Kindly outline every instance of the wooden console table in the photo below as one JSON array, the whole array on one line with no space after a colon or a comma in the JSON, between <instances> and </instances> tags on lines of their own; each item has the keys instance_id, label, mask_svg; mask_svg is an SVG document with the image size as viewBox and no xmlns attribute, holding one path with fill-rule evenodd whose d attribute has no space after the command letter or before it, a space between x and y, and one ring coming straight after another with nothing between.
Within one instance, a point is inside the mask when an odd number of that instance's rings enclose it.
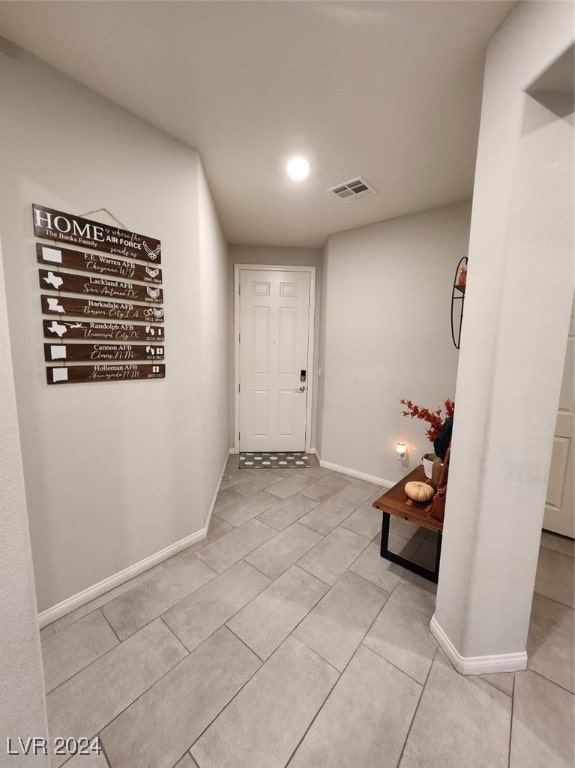
<instances>
[{"instance_id":1,"label":"wooden console table","mask_svg":"<svg viewBox=\"0 0 575 768\"><path fill-rule=\"evenodd\" d=\"M372 506L383 513L382 518L381 557L401 565L407 569L436 583L438 579L441 550L443 522L430 517L431 501L426 503L417 503L407 497L404 489L407 482L412 481L431 482L425 477L423 466L420 465L374 502ZM388 550L390 522L391 515L403 518L417 526L433 531L438 534L435 567L433 571L426 568L393 552Z\"/></svg>"}]
</instances>

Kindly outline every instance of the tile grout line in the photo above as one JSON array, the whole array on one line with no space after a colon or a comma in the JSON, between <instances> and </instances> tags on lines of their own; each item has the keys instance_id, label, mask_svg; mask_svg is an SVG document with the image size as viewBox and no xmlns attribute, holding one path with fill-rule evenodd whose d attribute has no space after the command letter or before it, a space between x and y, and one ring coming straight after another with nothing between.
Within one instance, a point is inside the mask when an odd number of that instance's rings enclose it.
<instances>
[{"instance_id":1,"label":"tile grout line","mask_svg":"<svg viewBox=\"0 0 575 768\"><path fill-rule=\"evenodd\" d=\"M171 667L159 678L147 688L143 691L134 699L125 706L122 710L103 726L99 730L97 735L100 734L127 711L128 709L138 701L175 669L189 658L191 654L190 652L187 652L186 655L179 660ZM212 633L209 637L197 646L197 648L201 647L205 642L211 638L214 633ZM184 646L183 646L186 651L188 649ZM250 680L253 675L246 682L246 683ZM161 616L157 618L161 620ZM252 652L250 648L250 650L253 655L253 650ZM222 627L218 627L219 630ZM181 643L181 641L177 640Z\"/></svg>"},{"instance_id":2,"label":"tile grout line","mask_svg":"<svg viewBox=\"0 0 575 768\"><path fill-rule=\"evenodd\" d=\"M293 632L305 619L323 598L327 595L331 588L331 586L320 580L312 574L310 574L302 568L305 573L315 578L323 584L329 588L327 589L309 609L306 613L287 635L282 640L279 645L275 648L267 659L261 659L265 663L270 658ZM228 626L227 622L231 621L238 613L254 601L277 581L283 574L280 574L277 578L270 581L270 584L265 587L261 592L256 595L234 614L226 620L222 626L226 626L232 633L248 647L250 651L260 658L259 654L248 645ZM290 568L295 567L299 567L296 561ZM250 567L254 567L248 563L247 563ZM289 568L282 572L285 573ZM261 574L268 578L265 574Z\"/></svg>"},{"instance_id":3,"label":"tile grout line","mask_svg":"<svg viewBox=\"0 0 575 768\"><path fill-rule=\"evenodd\" d=\"M560 601L555 598L549 597L549 596L539 592L538 593L536 589L534 589L534 594L538 594L537 595L553 602L564 607L568 608L575 611L575 607L568 604Z\"/></svg>"},{"instance_id":4,"label":"tile grout line","mask_svg":"<svg viewBox=\"0 0 575 768\"><path fill-rule=\"evenodd\" d=\"M262 660L262 663L238 690L233 696L203 730L189 747L190 756L195 760L195 758L191 751L193 746L194 746L208 729L224 712L232 703L237 698L241 692L255 676L264 666L279 650L289 635L288 635L270 655L266 661ZM231 630L226 625L226 628L243 644L257 659L261 658L248 646Z\"/></svg>"},{"instance_id":5,"label":"tile grout line","mask_svg":"<svg viewBox=\"0 0 575 768\"><path fill-rule=\"evenodd\" d=\"M102 616L107 624L110 628L114 635L117 639L119 644L123 643L122 642L122 641L111 624L101 607L97 609L102 615ZM83 669L86 667L82 668Z\"/></svg>"},{"instance_id":6,"label":"tile grout line","mask_svg":"<svg viewBox=\"0 0 575 768\"><path fill-rule=\"evenodd\" d=\"M310 647L303 639L296 635L294 636L312 650L337 671L341 676L357 652L359 648L364 642L367 635L380 615L391 596L391 592L389 592L385 601L368 627L362 638L359 642L355 650L348 661L344 666L342 671L338 670L335 666L321 655L320 652ZM290 634L293 634L295 631L322 600L328 595L338 582L336 582L320 599L299 623L294 628ZM383 592L387 592L387 591L367 580L357 574L353 573L367 583L379 589ZM340 577L341 579L345 573L349 571L349 567Z\"/></svg>"},{"instance_id":7,"label":"tile grout line","mask_svg":"<svg viewBox=\"0 0 575 768\"><path fill-rule=\"evenodd\" d=\"M100 610L110 602L125 594L135 587L133 586L99 605L95 607L83 615L72 621L64 627L60 629L55 629L51 636L62 632L98 610ZM139 577L152 572L155 568L159 570L165 568L164 561L153 566L147 570L127 581L117 587L113 587L109 592L122 586ZM63 616L42 628L44 629L57 623L60 622L72 613L84 607L89 605L90 602L94 602L107 594L108 593L104 593L98 597L81 606L79 606ZM144 582L146 579L142 579Z\"/></svg>"},{"instance_id":8,"label":"tile grout line","mask_svg":"<svg viewBox=\"0 0 575 768\"><path fill-rule=\"evenodd\" d=\"M227 626L227 622L231 621L237 614L254 601L278 579L272 579L268 576L242 558L242 559L233 564L227 569L221 573L216 576L216 578L223 575L236 565L241 562L248 566L248 567L252 568L269 581L267 585L233 613L228 618L212 631L208 637L201 641L201 643L191 650L188 649L189 653L191 653L196 650L196 648L208 639L219 629L224 626L230 631L253 653L255 653L236 633ZM187 648L185 644L173 630L169 627L171 631L175 634L179 641ZM169 609L158 617L163 620L163 616L172 609ZM201 589L209 584L216 579L212 579L200 588ZM192 596L195 592L191 592L188 598ZM255 655L261 658L256 653Z\"/></svg>"},{"instance_id":9,"label":"tile grout line","mask_svg":"<svg viewBox=\"0 0 575 768\"><path fill-rule=\"evenodd\" d=\"M342 672L331 662L327 659L317 650L310 646L306 640L293 633L297 627L286 637L287 638L292 636L299 641L309 649L312 652L316 655L324 662L330 666L340 677Z\"/></svg>"},{"instance_id":10,"label":"tile grout line","mask_svg":"<svg viewBox=\"0 0 575 768\"><path fill-rule=\"evenodd\" d=\"M107 768L110 768L111 764L99 734L98 732L97 736L99 745L101 749L104 756L105 761Z\"/></svg>"},{"instance_id":11,"label":"tile grout line","mask_svg":"<svg viewBox=\"0 0 575 768\"><path fill-rule=\"evenodd\" d=\"M259 569L258 567L247 561L244 556L241 561L236 561L244 563L251 568L252 568L266 578L271 582L266 586L262 592L269 587L288 570L290 566L283 571L276 578L272 578ZM259 596L261 592L256 595L247 603L244 605L247 605L252 602L255 598ZM257 550L255 550L251 553L249 553L245 556L247 557ZM272 538L267 541L272 541L274 537ZM236 613L237 613L243 609L239 609ZM264 545L268 543L269 542L264 542ZM230 619L225 620L229 621ZM237 614L233 614L234 616Z\"/></svg>"},{"instance_id":12,"label":"tile grout line","mask_svg":"<svg viewBox=\"0 0 575 768\"><path fill-rule=\"evenodd\" d=\"M414 682L421 688L425 686L423 684L407 672L385 657L383 656L374 649L364 643L363 639L361 645L362 645L381 659ZM426 680L429 673L429 669L426 675ZM433 662L430 665L430 669Z\"/></svg>"},{"instance_id":13,"label":"tile grout line","mask_svg":"<svg viewBox=\"0 0 575 768\"><path fill-rule=\"evenodd\" d=\"M263 666L266 662L281 645L283 642L275 649L274 650L267 659L264 659L253 649L238 635L237 635L235 631L228 626L226 622L218 628L218 630L222 626L223 626L232 634L253 654L263 663L259 666ZM234 617L230 617L231 618L226 621L232 620L230 619ZM217 631L216 629L214 632ZM234 616L236 615L235 613Z\"/></svg>"},{"instance_id":14,"label":"tile grout line","mask_svg":"<svg viewBox=\"0 0 575 768\"><path fill-rule=\"evenodd\" d=\"M391 596L391 592L389 592L388 596L385 602L377 613L373 620L370 624L356 648L341 672L337 670L339 672L339 676L337 680L335 681L334 685L324 700L324 701L318 710L312 721L304 733L293 752L285 766L285 768L288 768L289 764L293 758L295 754L301 745L307 734L315 721L324 707L327 700L331 694L333 690L338 683L356 655L360 647L364 647L373 652L375 652L367 646L364 645L364 641L367 636L384 609L388 601ZM313 650L315 649L309 649L311 650L317 655L321 658L323 659L323 658L319 652L315 651ZM409 675L393 665L391 666L394 666L399 671L412 679ZM423 686L419 683L417 681L413 681L420 685L423 691ZM383 659L388 663L391 665L391 663L387 659ZM380 589L387 592L387 590L383 590L381 587L377 587ZM324 659L325 662L329 664L329 662L328 661ZM301 640L301 638L297 637L297 635L296 634L296 638ZM306 646L306 647L310 647L303 641ZM369 581L365 579L364 579L360 576L364 581ZM330 587L332 588L336 585L335 584ZM345 572L349 571L349 567ZM373 584L373 582L369 582L367 583ZM293 629L296 630L297 627ZM293 635L293 630L292 631L291 635L292 633ZM330 591L332 590L328 590L328 592ZM384 658L382 657L380 656L380 658ZM332 665L330 664L330 666L334 666ZM359 577L359 574L355 574L358 575ZM375 654L378 655L379 657L379 654ZM328 594L327 592L326 595ZM320 602L319 600L318 603ZM431 664L430 667L431 669Z\"/></svg>"},{"instance_id":15,"label":"tile grout line","mask_svg":"<svg viewBox=\"0 0 575 768\"><path fill-rule=\"evenodd\" d=\"M548 682L553 685L567 692L572 696L574 696L575 692L567 688L563 685L547 677L539 671L527 667L527 669L522 671L528 671L540 677Z\"/></svg>"},{"instance_id":16,"label":"tile grout line","mask_svg":"<svg viewBox=\"0 0 575 768\"><path fill-rule=\"evenodd\" d=\"M51 636L64 631L75 624L98 610L101 610L111 602L116 599L123 596L142 583L149 577L151 577L154 570L162 570L170 567L169 563L171 559L177 557L180 559L184 559L189 556L195 555L197 552L190 552L186 555L182 555L186 550L181 551L166 560L156 564L147 570L118 586L109 590L110 592L119 587L129 584L129 582L146 574L146 578L144 578L137 584L123 591L119 594L113 597L79 617L61 629L55 629ZM209 535L204 540L192 545L188 549L192 549L198 545L204 546L208 543L213 543L226 534L214 537L211 541L207 542ZM80 606L61 617L50 624L45 627L51 626L64 619L76 610L80 610L84 606ZM97 600L106 595L108 593L104 593L100 597L93 600ZM86 602L85 606L90 604ZM231 534L231 531L226 532ZM114 628L110 627L115 632ZM226 522L222 520L221 522Z\"/></svg>"},{"instance_id":17,"label":"tile grout line","mask_svg":"<svg viewBox=\"0 0 575 768\"><path fill-rule=\"evenodd\" d=\"M353 659L357 653L358 649L363 645L365 638L371 629L373 625L383 610L387 601L390 598L388 597L384 604L381 608L377 613L377 614L369 626L355 650L341 672L337 671L339 672L339 676L325 698L309 725L302 736L284 767L284 768L288 768L289 765L308 733L317 718L324 707L328 699L345 672L351 663ZM329 664L317 651L313 651L313 649L310 649L323 660ZM296 635L295 638L300 639ZM308 647L306 643L303 643ZM350 570L348 568L346 571ZM329 665L332 666L334 665Z\"/></svg>"},{"instance_id":18,"label":"tile grout line","mask_svg":"<svg viewBox=\"0 0 575 768\"><path fill-rule=\"evenodd\" d=\"M284 572L274 579L272 579L266 574L261 571L256 567L246 561L244 557L231 565L225 570L217 574L215 578L206 583L190 594L180 602L182 602L190 597L205 586L209 584L217 578L223 575L236 565L241 562L248 566L248 567L252 568L269 581L269 582L261 591L256 594L236 611L231 615L215 629L210 634L208 637L211 637L220 627L224 626L230 631L253 653L256 652L248 646L231 628L227 626L227 622L231 621L235 616L245 608L252 603L264 592L270 587L290 568L296 566L297 562L288 567ZM171 610L171 607L157 617L163 620L163 616ZM176 636L181 643L187 648L187 647L174 631L167 625L170 629ZM199 645L192 649L189 653L193 652ZM246 557L250 555L254 551L253 549L251 553L247 553ZM209 638L205 638L200 645L208 639ZM257 653L255 655L260 658ZM315 605L310 609L311 611ZM267 540L271 541L272 539ZM268 542L264 542L264 544L266 543ZM322 580L317 579L320 581ZM308 574L313 575L314 574ZM271 537L274 538L276 537ZM264 545L259 545L262 546ZM313 577L316 578L318 577ZM177 605L180 603L176 604ZM176 606L171 606L174 607ZM261 660L264 661L266 660Z\"/></svg>"},{"instance_id":19,"label":"tile grout line","mask_svg":"<svg viewBox=\"0 0 575 768\"><path fill-rule=\"evenodd\" d=\"M305 566L300 564L300 561L305 555L293 564L302 570L307 574L311 576L319 581L330 589L335 585L328 583L305 568ZM322 542L318 542L319 545ZM313 551L313 546L312 549Z\"/></svg>"},{"instance_id":20,"label":"tile grout line","mask_svg":"<svg viewBox=\"0 0 575 768\"><path fill-rule=\"evenodd\" d=\"M158 618L179 643L184 649L187 653L188 656L191 652L187 646L176 633L169 624L165 621L163 617L166 614L161 614Z\"/></svg>"},{"instance_id":21,"label":"tile grout line","mask_svg":"<svg viewBox=\"0 0 575 768\"><path fill-rule=\"evenodd\" d=\"M181 760L183 760L188 753L189 755L189 748L188 748L181 754L179 758L177 758L175 763L174 764L171 768L176 768ZM191 758L191 753L190 756Z\"/></svg>"},{"instance_id":22,"label":"tile grout line","mask_svg":"<svg viewBox=\"0 0 575 768\"><path fill-rule=\"evenodd\" d=\"M425 691L431 672L439 651L437 646L424 683L421 687L421 691L408 729L405 738L403 745L396 767L399 768L402 761L409 738L411 734L416 717Z\"/></svg>"},{"instance_id":23,"label":"tile grout line","mask_svg":"<svg viewBox=\"0 0 575 768\"><path fill-rule=\"evenodd\" d=\"M343 672L338 672L338 676L329 690L318 709L293 750L283 768L288 768L295 755L318 717L335 688L341 679ZM328 663L312 649L309 649L325 663Z\"/></svg>"},{"instance_id":24,"label":"tile grout line","mask_svg":"<svg viewBox=\"0 0 575 768\"><path fill-rule=\"evenodd\" d=\"M120 646L157 620L161 621L170 631L173 635L174 634L170 627L163 621L163 615L191 595L216 578L218 574L216 572L216 576L190 593L180 601L156 616L123 639L123 640L119 638L106 616L102 613L107 622L119 641L119 643L111 648L103 654L86 665L72 675L49 692L50 694L75 677L87 669L95 663ZM186 646L182 642L179 638L177 638L178 642L187 650ZM94 610L101 610L99 607Z\"/></svg>"},{"instance_id":25,"label":"tile grout line","mask_svg":"<svg viewBox=\"0 0 575 768\"><path fill-rule=\"evenodd\" d=\"M101 737L102 732L118 718L137 701L145 695L152 688L168 675L171 671L188 658L190 654L186 652L186 655L179 660L160 677L139 694L136 698L131 701L118 713L110 720L100 727L96 733L88 737L90 741L97 737L98 737L107 761L110 766L111 764L104 747ZM73 757L70 754L67 759L62 763L60 764L60 768ZM178 642L182 643L178 638ZM156 617L160 620L162 618ZM116 648L120 646L115 646Z\"/></svg>"},{"instance_id":26,"label":"tile grout line","mask_svg":"<svg viewBox=\"0 0 575 768\"><path fill-rule=\"evenodd\" d=\"M162 617L173 608L181 603L204 586L205 586L216 578L219 574L211 568L204 561L200 560L200 562L214 572L214 576L204 583L194 589L175 603L159 613L144 624L128 635L122 640L120 642L124 642L135 635L143 629L151 624L158 619L162 620ZM189 557L197 556L195 554Z\"/></svg>"},{"instance_id":27,"label":"tile grout line","mask_svg":"<svg viewBox=\"0 0 575 768\"><path fill-rule=\"evenodd\" d=\"M85 618L99 611L102 615L103 619L110 628L118 642L93 659L71 675L63 680L54 687L49 690L46 689L45 698L63 685L71 680L76 676L112 651L120 646L122 642L101 610L101 608L98 608L81 618ZM68 625L73 627L73 624ZM45 678L44 683L46 684ZM54 635L49 636L53 637Z\"/></svg>"},{"instance_id":28,"label":"tile grout line","mask_svg":"<svg viewBox=\"0 0 575 768\"><path fill-rule=\"evenodd\" d=\"M260 514L262 515L278 506L282 500L276 499L275 503L271 504L268 508L261 511L244 520L240 523L236 524L229 520L219 514L216 514L217 519L232 526L233 529L242 528L240 527L251 520L258 519ZM221 510L222 514L231 509L237 504L238 505L243 502L235 502L235 503ZM243 501L247 501L252 497L246 497ZM262 523L273 529L273 527L265 523ZM231 533L232 531L227 532Z\"/></svg>"},{"instance_id":29,"label":"tile grout line","mask_svg":"<svg viewBox=\"0 0 575 768\"><path fill-rule=\"evenodd\" d=\"M511 750L512 746L513 724L514 713L515 703L515 676L514 674L511 698L510 723L509 728L508 751L508 760L507 762L508 768L511 768Z\"/></svg>"},{"instance_id":30,"label":"tile grout line","mask_svg":"<svg viewBox=\"0 0 575 768\"><path fill-rule=\"evenodd\" d=\"M308 526L305 522L298 520L299 523L310 530L320 535L324 538L332 532L338 527L343 527L353 533L363 536L363 538L368 538L360 534L359 534L351 529L345 527L344 524L348 519L352 515L356 512L359 507L356 507L343 519L338 523L330 530L327 533L323 534L319 531ZM321 504L325 503L336 496L332 496L324 502L322 502L308 513L304 514L303 518L308 514L317 510Z\"/></svg>"},{"instance_id":31,"label":"tile grout line","mask_svg":"<svg viewBox=\"0 0 575 768\"><path fill-rule=\"evenodd\" d=\"M512 698L512 693L509 693L496 685L495 683L485 678L484 674L507 674L505 673L481 673L477 675L470 675L470 677L476 677L486 683L490 685L501 693L505 694L510 698ZM513 672L509 674L514 674Z\"/></svg>"}]
</instances>

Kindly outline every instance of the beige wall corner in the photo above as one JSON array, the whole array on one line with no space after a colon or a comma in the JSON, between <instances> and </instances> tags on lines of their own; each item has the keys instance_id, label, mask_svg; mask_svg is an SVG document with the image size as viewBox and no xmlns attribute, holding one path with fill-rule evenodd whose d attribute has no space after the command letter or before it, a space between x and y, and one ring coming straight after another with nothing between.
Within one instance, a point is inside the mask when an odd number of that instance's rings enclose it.
<instances>
[{"instance_id":1,"label":"beige wall corner","mask_svg":"<svg viewBox=\"0 0 575 768\"><path fill-rule=\"evenodd\" d=\"M573 7L572 3L519 3L492 39L488 47L472 217L466 300L456 392L456 408L441 566L435 620L461 657L479 659L524 654L526 645L573 290L573 120L548 109L525 92L573 42Z\"/></svg>"},{"instance_id":2,"label":"beige wall corner","mask_svg":"<svg viewBox=\"0 0 575 768\"><path fill-rule=\"evenodd\" d=\"M17 750L17 739L33 736L48 738L44 688L28 523L10 348L8 333L2 254L0 244L0 355L3 362L0 368L0 509L0 582L2 586L0 593L0 736L2 753L6 755L9 737ZM49 758L41 755L25 757L20 754L16 759L19 765L49 766ZM4 756L0 760L4 764Z\"/></svg>"}]
</instances>

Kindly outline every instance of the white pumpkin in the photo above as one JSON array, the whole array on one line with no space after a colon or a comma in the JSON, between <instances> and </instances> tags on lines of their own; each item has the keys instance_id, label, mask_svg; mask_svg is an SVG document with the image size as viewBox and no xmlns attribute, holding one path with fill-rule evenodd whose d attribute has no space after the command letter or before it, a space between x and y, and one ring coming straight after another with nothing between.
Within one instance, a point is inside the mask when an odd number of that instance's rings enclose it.
<instances>
[{"instance_id":1,"label":"white pumpkin","mask_svg":"<svg viewBox=\"0 0 575 768\"><path fill-rule=\"evenodd\" d=\"M430 501L434 495L435 492L432 486L426 483L419 481L411 481L405 484L405 494L412 500L420 503L424 503Z\"/></svg>"}]
</instances>

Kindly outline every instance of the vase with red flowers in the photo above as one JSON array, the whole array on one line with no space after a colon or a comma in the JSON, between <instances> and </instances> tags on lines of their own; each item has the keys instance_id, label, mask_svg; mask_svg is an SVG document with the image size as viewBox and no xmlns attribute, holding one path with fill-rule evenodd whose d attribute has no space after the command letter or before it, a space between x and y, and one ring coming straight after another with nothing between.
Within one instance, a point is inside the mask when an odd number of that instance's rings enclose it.
<instances>
[{"instance_id":1,"label":"vase with red flowers","mask_svg":"<svg viewBox=\"0 0 575 768\"><path fill-rule=\"evenodd\" d=\"M427 422L428 426L425 432L426 436L434 446L434 452L429 452L423 455L422 460L426 477L431 478L441 470L441 466L451 439L451 433L455 403L449 399L445 400L442 407L432 410L421 407L406 399L403 399L399 402L407 408L402 413L406 416ZM445 411L445 416L442 412L443 407Z\"/></svg>"}]
</instances>

